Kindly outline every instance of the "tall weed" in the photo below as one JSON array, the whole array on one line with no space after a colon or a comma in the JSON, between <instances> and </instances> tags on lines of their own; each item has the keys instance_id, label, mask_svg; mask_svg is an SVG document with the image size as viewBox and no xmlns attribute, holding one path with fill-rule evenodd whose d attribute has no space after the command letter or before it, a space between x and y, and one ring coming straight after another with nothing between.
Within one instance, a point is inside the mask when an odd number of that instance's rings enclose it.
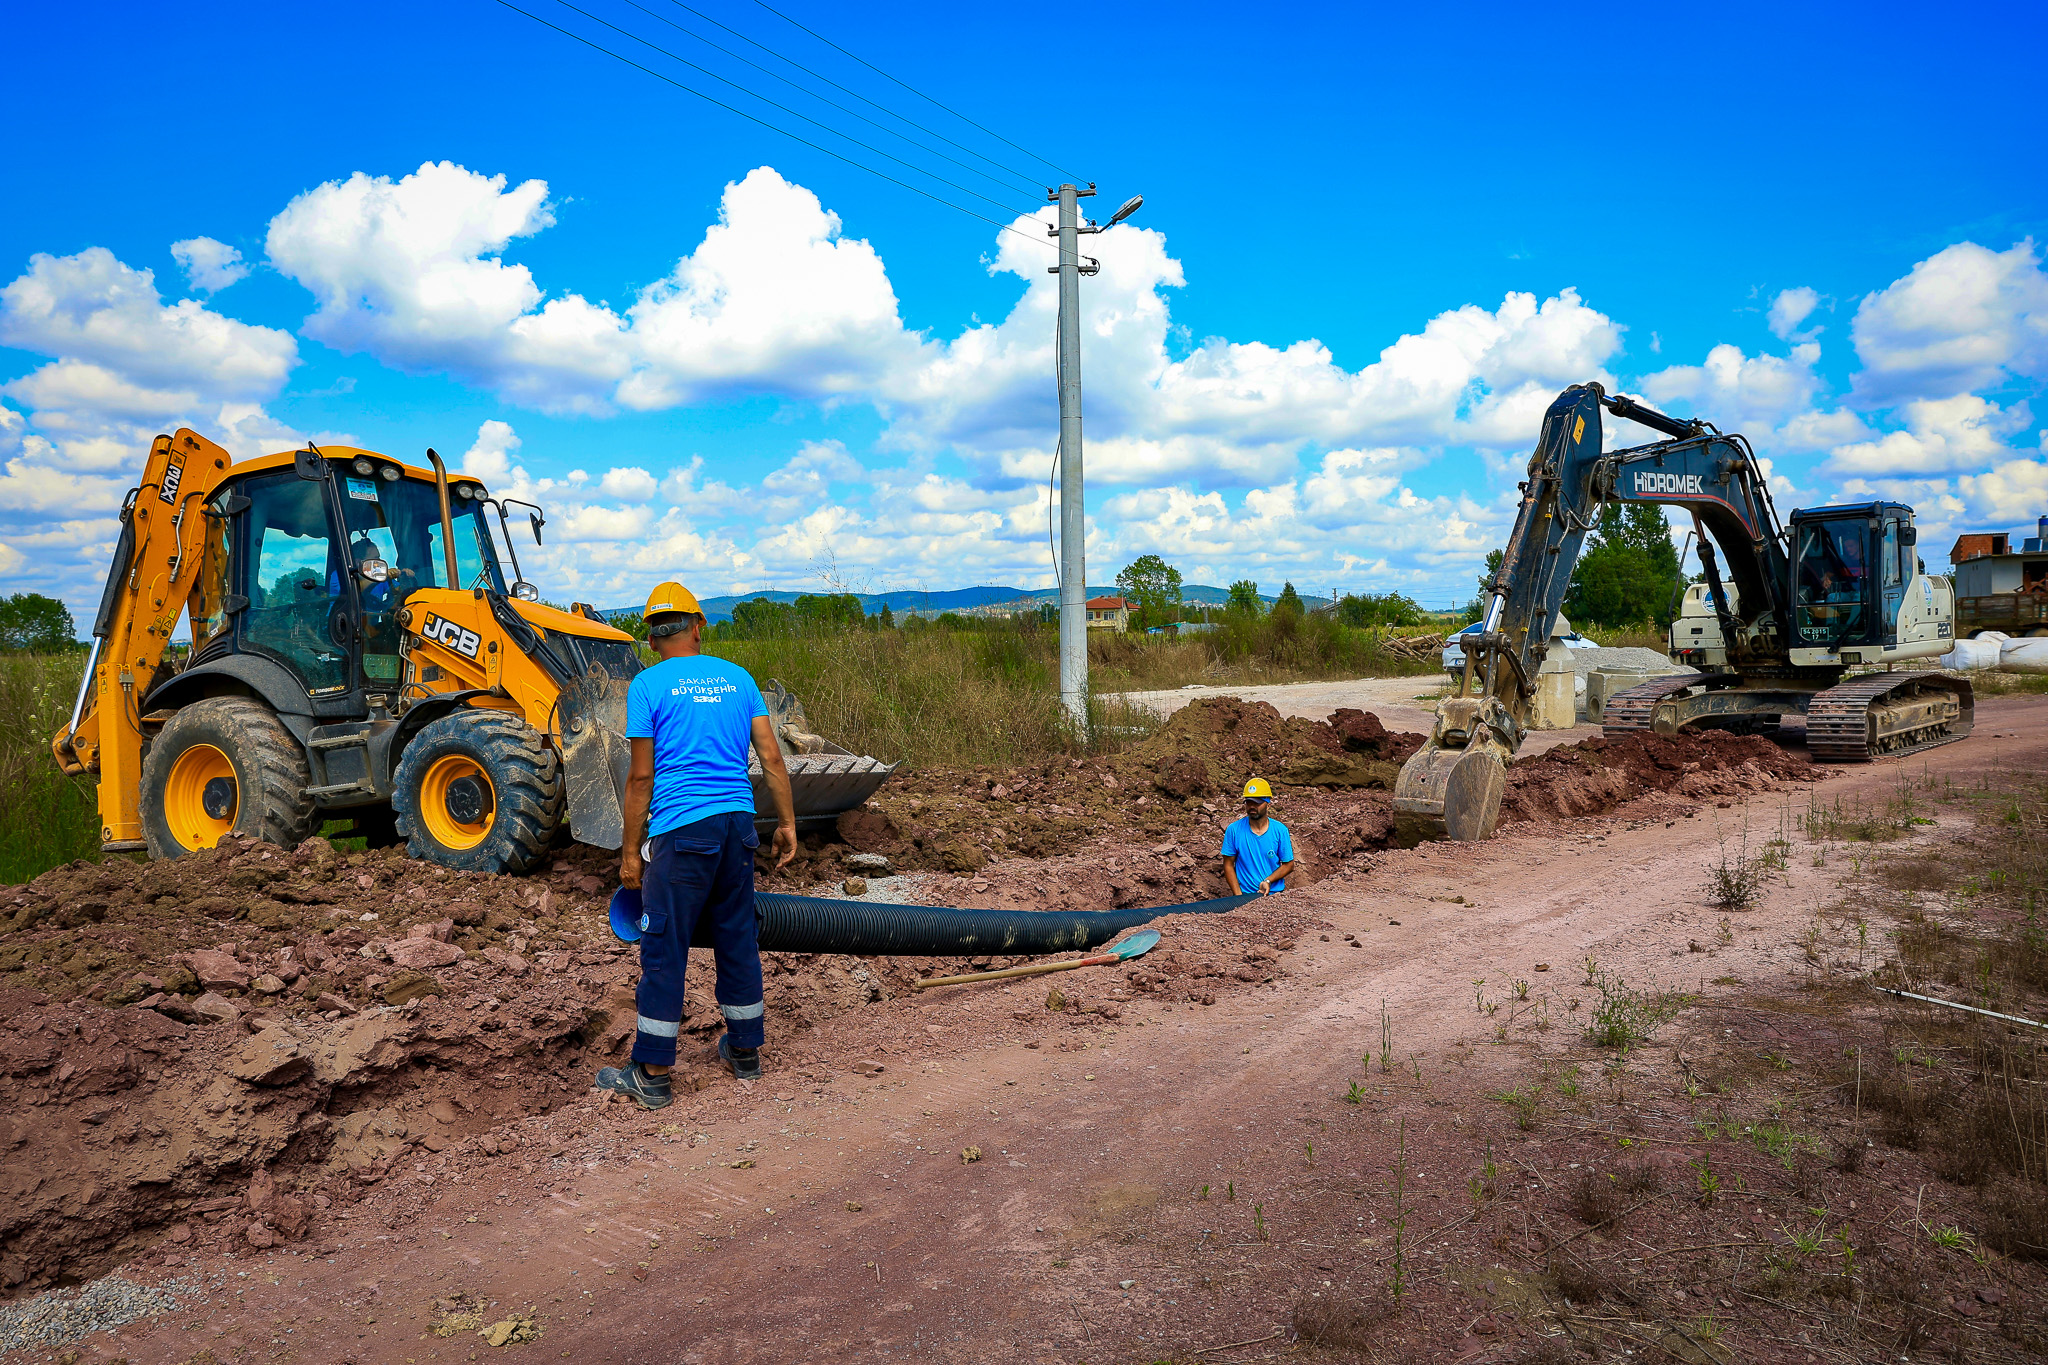
<instances>
[{"instance_id":1,"label":"tall weed","mask_svg":"<svg viewBox=\"0 0 2048 1365\"><path fill-rule=\"evenodd\" d=\"M96 780L63 776L49 748L52 735L66 724L82 671L85 654L48 655L0 654L0 885L24 882L49 868L79 858L98 859L100 839Z\"/></svg>"}]
</instances>

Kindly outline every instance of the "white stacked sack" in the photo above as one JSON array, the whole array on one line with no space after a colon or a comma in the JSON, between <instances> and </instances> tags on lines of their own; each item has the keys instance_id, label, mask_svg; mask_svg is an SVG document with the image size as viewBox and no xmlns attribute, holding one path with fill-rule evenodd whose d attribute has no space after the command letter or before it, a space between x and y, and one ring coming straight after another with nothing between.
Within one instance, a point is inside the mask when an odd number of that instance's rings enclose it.
<instances>
[{"instance_id":1,"label":"white stacked sack","mask_svg":"<svg viewBox=\"0 0 2048 1365\"><path fill-rule=\"evenodd\" d=\"M2048 673L2048 637L2007 639L2001 643L1997 667L2004 671L2020 673Z\"/></svg>"},{"instance_id":2,"label":"white stacked sack","mask_svg":"<svg viewBox=\"0 0 2048 1365\"><path fill-rule=\"evenodd\" d=\"M1951 652L1942 656L1939 662L1942 668L1953 671L1972 671L1997 669L2002 666L2001 653L2003 646L2013 642L2003 633L1990 630L1973 639L1956 641Z\"/></svg>"}]
</instances>

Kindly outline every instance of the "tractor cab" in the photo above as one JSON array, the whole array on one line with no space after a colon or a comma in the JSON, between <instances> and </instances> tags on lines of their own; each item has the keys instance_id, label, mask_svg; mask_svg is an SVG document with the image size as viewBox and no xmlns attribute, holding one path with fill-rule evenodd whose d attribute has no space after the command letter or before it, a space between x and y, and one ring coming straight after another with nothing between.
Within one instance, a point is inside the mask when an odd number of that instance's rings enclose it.
<instances>
[{"instance_id":1,"label":"tractor cab","mask_svg":"<svg viewBox=\"0 0 2048 1365\"><path fill-rule=\"evenodd\" d=\"M1901 646L1902 616L1910 589L1927 583L1920 569L1912 509L1892 502L1798 510L1790 518L1792 641L1796 662L1879 662L1881 654Z\"/></svg>"},{"instance_id":2,"label":"tractor cab","mask_svg":"<svg viewBox=\"0 0 2048 1365\"><path fill-rule=\"evenodd\" d=\"M474 480L457 475L448 484L454 579L451 583L435 476L372 452L329 448L317 465L305 453L254 461L246 474L238 467L205 506L210 532L202 566L201 612L195 613L193 665L233 655L262 659L285 671L321 716L362 716L373 696L395 701L403 680L401 607L419 588L479 589L532 601L539 593L519 576L503 505ZM513 566L510 585L489 522L494 510Z\"/></svg>"}]
</instances>

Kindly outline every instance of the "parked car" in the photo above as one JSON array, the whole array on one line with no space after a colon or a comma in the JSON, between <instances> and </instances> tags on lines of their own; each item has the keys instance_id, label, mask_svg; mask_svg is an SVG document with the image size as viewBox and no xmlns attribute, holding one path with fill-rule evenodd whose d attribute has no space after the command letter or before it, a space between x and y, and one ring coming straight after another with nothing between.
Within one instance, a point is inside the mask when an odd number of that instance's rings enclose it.
<instances>
[{"instance_id":1,"label":"parked car","mask_svg":"<svg viewBox=\"0 0 2048 1365\"><path fill-rule=\"evenodd\" d=\"M1480 632L1484 623L1476 622L1448 637L1442 655L1443 665L1447 673L1454 675L1462 674L1464 667L1464 655L1461 639L1464 635ZM1598 648L1597 642L1572 629L1565 634L1557 638L1562 645L1573 649L1587 649Z\"/></svg>"}]
</instances>

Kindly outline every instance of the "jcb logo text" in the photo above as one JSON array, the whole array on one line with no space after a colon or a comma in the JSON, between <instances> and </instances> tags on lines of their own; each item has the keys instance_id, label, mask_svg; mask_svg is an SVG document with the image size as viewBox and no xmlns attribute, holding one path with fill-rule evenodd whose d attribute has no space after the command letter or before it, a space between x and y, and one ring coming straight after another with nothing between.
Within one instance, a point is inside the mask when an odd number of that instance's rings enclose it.
<instances>
[{"instance_id":1,"label":"jcb logo text","mask_svg":"<svg viewBox=\"0 0 2048 1365\"><path fill-rule=\"evenodd\" d=\"M477 657L481 642L480 637L474 632L429 612L425 617L421 632L424 638L442 645L470 659Z\"/></svg>"}]
</instances>

